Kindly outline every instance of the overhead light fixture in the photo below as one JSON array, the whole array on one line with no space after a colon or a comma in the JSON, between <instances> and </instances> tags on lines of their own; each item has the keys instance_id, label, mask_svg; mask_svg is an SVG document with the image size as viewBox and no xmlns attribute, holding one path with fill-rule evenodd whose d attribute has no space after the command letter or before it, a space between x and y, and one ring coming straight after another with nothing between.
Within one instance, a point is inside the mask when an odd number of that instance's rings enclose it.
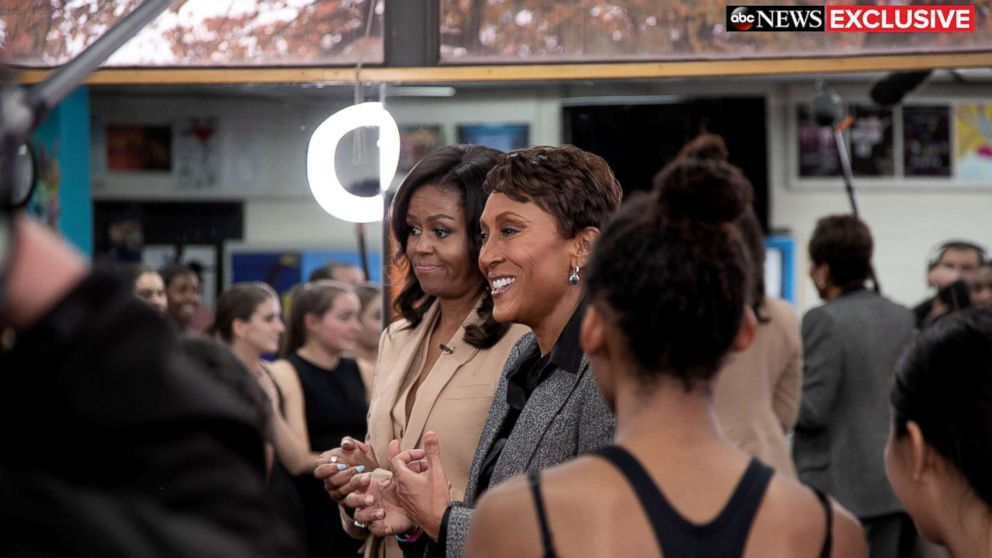
<instances>
[{"instance_id":1,"label":"overhead light fixture","mask_svg":"<svg viewBox=\"0 0 992 558\"><path fill-rule=\"evenodd\" d=\"M318 204L327 212L336 218L355 223L368 223L382 220L384 211L383 192L387 190L395 175L399 160L400 148L400 136L397 123L380 102L366 102L350 106L332 115L317 127L310 139L307 154L307 175L310 188ZM379 193L371 197L361 197L347 191L338 176L335 163L335 153L342 138L350 132L362 127L376 127L379 131Z\"/></svg>"},{"instance_id":2,"label":"overhead light fixture","mask_svg":"<svg viewBox=\"0 0 992 558\"><path fill-rule=\"evenodd\" d=\"M389 97L453 97L456 93L455 88L450 86L387 86L386 91Z\"/></svg>"}]
</instances>

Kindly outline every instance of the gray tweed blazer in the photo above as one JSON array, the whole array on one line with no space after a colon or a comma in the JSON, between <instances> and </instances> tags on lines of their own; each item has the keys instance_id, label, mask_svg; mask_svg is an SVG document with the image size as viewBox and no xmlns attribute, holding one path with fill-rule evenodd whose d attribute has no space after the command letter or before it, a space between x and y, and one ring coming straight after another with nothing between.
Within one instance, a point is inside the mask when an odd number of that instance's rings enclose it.
<instances>
[{"instance_id":1,"label":"gray tweed blazer","mask_svg":"<svg viewBox=\"0 0 992 558\"><path fill-rule=\"evenodd\" d=\"M615 431L615 418L606 406L589 366L588 356L583 355L578 374L558 368L532 393L503 449L492 474L490 486L495 486L526 471L546 469L610 443ZM508 374L516 368L521 357L537 344L536 335L529 333L521 338L510 351L474 456L463 502L453 502L448 517L446 540L438 542L444 544L447 558L461 557L472 520L482 464L497 435L509 409L506 396ZM428 549L427 556L435 555L434 549Z\"/></svg>"},{"instance_id":2,"label":"gray tweed blazer","mask_svg":"<svg viewBox=\"0 0 992 558\"><path fill-rule=\"evenodd\" d=\"M891 421L889 395L897 362L914 337L914 317L910 311L871 291L861 290L841 296L807 312L802 321L805 366L800 414L795 431L793 453L800 480L832 495L846 508L859 517L866 518L896 512L902 509L886 478L883 456Z\"/></svg>"}]
</instances>

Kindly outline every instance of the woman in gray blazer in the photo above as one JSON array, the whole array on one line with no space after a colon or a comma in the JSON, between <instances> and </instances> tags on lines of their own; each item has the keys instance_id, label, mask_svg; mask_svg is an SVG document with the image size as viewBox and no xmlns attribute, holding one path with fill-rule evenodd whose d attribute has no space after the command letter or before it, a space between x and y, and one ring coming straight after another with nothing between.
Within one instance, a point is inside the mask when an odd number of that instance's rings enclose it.
<instances>
[{"instance_id":1,"label":"woman in gray blazer","mask_svg":"<svg viewBox=\"0 0 992 558\"><path fill-rule=\"evenodd\" d=\"M805 366L799 419L796 427L793 452L800 480L830 494L859 518L865 527L872 556L908 556L914 537L912 522L902 509L885 476L883 454L891 419L887 398L897 361L911 342L915 327L912 312L864 286L870 274L873 243L869 228L857 218L847 214L820 218L809 244L811 266L810 275L825 304L807 312L802 321Z\"/></svg>"},{"instance_id":2,"label":"woman in gray blazer","mask_svg":"<svg viewBox=\"0 0 992 558\"><path fill-rule=\"evenodd\" d=\"M481 219L483 247L478 261L491 289L496 321L525 324L533 331L520 339L510 353L473 460L463 501L450 502L448 484L440 458L443 442L430 432L425 436L423 449L411 450L390 457L394 476L384 494L394 494L411 523L422 527L430 555L461 556L476 502L484 491L521 472L545 469L610 442L616 425L600 394L578 339L584 308L580 285L584 266L600 228L619 206L622 190L603 158L568 145L559 147L532 147L509 152L486 177L486 188L490 195ZM395 509L386 502L376 510L385 524L396 525Z\"/></svg>"}]
</instances>

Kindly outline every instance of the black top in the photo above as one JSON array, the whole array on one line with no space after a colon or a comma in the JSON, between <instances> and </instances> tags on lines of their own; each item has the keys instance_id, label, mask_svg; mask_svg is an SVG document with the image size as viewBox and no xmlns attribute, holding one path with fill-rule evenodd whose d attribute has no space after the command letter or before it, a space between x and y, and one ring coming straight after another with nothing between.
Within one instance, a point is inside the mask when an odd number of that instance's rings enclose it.
<instances>
[{"instance_id":1,"label":"black top","mask_svg":"<svg viewBox=\"0 0 992 558\"><path fill-rule=\"evenodd\" d=\"M292 354L287 359L294 367L300 380L304 398L306 421L311 449L318 452L338 447L343 437L347 435L359 440L364 440L367 428L367 406L365 402L365 389L357 363L353 359L341 358L337 367L332 370L323 368L305 359L297 354Z\"/></svg>"},{"instance_id":2,"label":"black top","mask_svg":"<svg viewBox=\"0 0 992 558\"><path fill-rule=\"evenodd\" d=\"M580 302L549 354L543 356L539 354L539 347L535 344L530 351L521 356L515 369L507 374L507 399L509 410L492 445L486 455L481 468L476 500L489 488L493 472L504 447L514 428L533 391L553 373L555 369L560 368L574 374L578 374L583 354L579 340L581 325L586 307L584 303Z\"/></svg>"},{"instance_id":3,"label":"black top","mask_svg":"<svg viewBox=\"0 0 992 558\"><path fill-rule=\"evenodd\" d=\"M261 413L206 371L206 367L184 352L164 319L109 273L95 271L28 329L18 333L15 348L0 356L0 375L4 383L0 396L0 520L0 556L185 556L252 557L293 555L289 530L269 506L265 489Z\"/></svg>"},{"instance_id":4,"label":"black top","mask_svg":"<svg viewBox=\"0 0 992 558\"><path fill-rule=\"evenodd\" d=\"M633 488L652 526L659 547L666 558L727 558L743 556L752 524L774 473L772 469L752 458L742 477L723 510L710 522L699 525L688 521L671 505L643 467L631 453L619 446L608 446L595 452L618 468ZM528 476L540 528L544 558L557 558L539 485L539 472L530 472ZM831 554L832 516L828 499L817 493L826 510L827 526L826 539L821 549L820 558L827 558Z\"/></svg>"},{"instance_id":5,"label":"black top","mask_svg":"<svg viewBox=\"0 0 992 558\"><path fill-rule=\"evenodd\" d=\"M346 435L362 441L367 431L365 391L357 364L353 359L342 358L334 370L322 368L295 353L286 358L294 367L300 380L304 397L305 415L311 451L319 452L337 447ZM306 518L308 556L315 558L351 557L357 553L361 543L347 535L342 528L338 507L325 491L322 482L306 472L296 479Z\"/></svg>"}]
</instances>

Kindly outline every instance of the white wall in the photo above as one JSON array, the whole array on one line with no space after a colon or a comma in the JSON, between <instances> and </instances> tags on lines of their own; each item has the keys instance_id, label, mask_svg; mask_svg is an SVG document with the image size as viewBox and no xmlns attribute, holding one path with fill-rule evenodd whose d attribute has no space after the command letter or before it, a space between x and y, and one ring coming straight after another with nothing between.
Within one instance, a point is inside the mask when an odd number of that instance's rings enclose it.
<instances>
[{"instance_id":1,"label":"white wall","mask_svg":"<svg viewBox=\"0 0 992 558\"><path fill-rule=\"evenodd\" d=\"M327 116L351 102L341 91L326 98L247 98L208 96L92 94L92 113L97 122L144 123L181 122L195 117L216 116L220 127L219 147L225 160L220 185L210 193L181 187L174 175L101 174L96 167L93 192L96 199L136 198L140 199L213 198L245 200L246 244L253 247L355 249L354 227L322 212L310 196L305 175L305 149L312 130ZM531 143L554 144L561 142L561 104L564 97L636 95L649 97L740 94L763 95L768 99L770 218L772 227L791 230L797 240L799 303L801 311L819 303L805 272L809 265L804 250L817 217L849 210L842 183L813 186L799 183L791 171L789 117L795 103L812 92L812 81L775 82L756 79L675 81L650 84L572 84L557 89L545 88L493 92L482 88L460 88L452 98L388 98L387 105L400 124L441 124L446 142L454 143L457 123L526 122L531 126ZM860 209L876 238L876 265L884 291L896 301L910 305L925 297L924 261L929 248L947 238L962 237L992 244L992 179L986 187L963 188L924 182L911 186L858 181ZM910 99L990 98L987 86L944 85L927 87ZM868 81L839 80L837 89L846 100L867 100ZM369 228L369 249L378 250L382 244L378 234Z\"/></svg>"},{"instance_id":2,"label":"white wall","mask_svg":"<svg viewBox=\"0 0 992 558\"><path fill-rule=\"evenodd\" d=\"M862 180L855 181L860 214L871 228L875 239L875 266L884 293L894 300L910 307L929 295L925 283L925 258L932 247L949 238L965 238L987 244L992 242L992 176L985 187L958 187L939 182L920 182L911 185L875 184ZM780 85L769 99L770 159L770 221L774 226L790 229L798 243L799 307L805 309L820 303L807 273L809 263L805 248L818 218L829 214L850 212L842 180L837 179L833 185L812 187L799 184L789 164L790 139L787 133L789 115L794 106L789 100L813 90L810 83L800 87ZM987 86L968 87L943 85L924 88L905 99L910 102L923 99L973 99L982 95L989 99ZM850 84L836 89L847 100L867 100L868 84Z\"/></svg>"},{"instance_id":3,"label":"white wall","mask_svg":"<svg viewBox=\"0 0 992 558\"><path fill-rule=\"evenodd\" d=\"M317 98L272 99L209 95L102 94L94 92L91 107L95 130L107 124L182 124L194 118L215 117L219 128L217 145L222 163L219 183L211 189L193 189L183 184L176 173L107 173L105 161L100 158L105 145L100 137L96 138L93 157L94 176L93 195L95 199L173 200L178 199L241 199L245 201L245 245L260 248L287 248L356 249L354 225L328 215L315 204L306 179L305 154L310 135L323 119L350 103L339 94L325 101ZM456 142L456 124L477 123L520 122L530 124L530 142L552 144L560 143L560 104L558 96L548 98L522 93L502 96L478 91L461 93L456 98L387 98L387 105L400 125L441 124L446 143ZM381 250L381 236L374 225L367 230L369 250Z\"/></svg>"}]
</instances>

